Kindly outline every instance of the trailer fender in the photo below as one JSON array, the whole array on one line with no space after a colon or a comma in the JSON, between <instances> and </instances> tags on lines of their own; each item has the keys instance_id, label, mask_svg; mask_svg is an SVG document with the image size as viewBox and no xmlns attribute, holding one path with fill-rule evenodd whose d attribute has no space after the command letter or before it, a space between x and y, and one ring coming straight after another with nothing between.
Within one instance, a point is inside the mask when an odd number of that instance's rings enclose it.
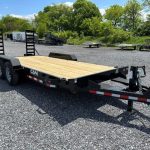
<instances>
[{"instance_id":1,"label":"trailer fender","mask_svg":"<svg viewBox=\"0 0 150 150\"><path fill-rule=\"evenodd\" d=\"M0 55L0 60L4 62L5 63L6 62L10 62L11 63L13 68L16 69L21 69L22 68L20 63L18 59L16 58L3 55L1 57Z\"/></svg>"},{"instance_id":2,"label":"trailer fender","mask_svg":"<svg viewBox=\"0 0 150 150\"><path fill-rule=\"evenodd\" d=\"M77 57L74 55L67 54L55 53L51 52L49 55L49 57L63 59L68 60L77 61Z\"/></svg>"}]
</instances>

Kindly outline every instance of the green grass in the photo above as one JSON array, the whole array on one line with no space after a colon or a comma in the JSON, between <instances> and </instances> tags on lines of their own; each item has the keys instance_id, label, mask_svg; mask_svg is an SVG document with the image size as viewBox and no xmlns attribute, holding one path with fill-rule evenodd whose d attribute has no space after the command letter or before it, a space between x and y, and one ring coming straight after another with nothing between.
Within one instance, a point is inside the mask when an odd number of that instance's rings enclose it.
<instances>
[{"instance_id":1,"label":"green grass","mask_svg":"<svg viewBox=\"0 0 150 150\"><path fill-rule=\"evenodd\" d=\"M136 44L144 44L145 42L145 40L150 39L150 36L145 36L141 37L131 37L131 39L123 43Z\"/></svg>"},{"instance_id":2,"label":"green grass","mask_svg":"<svg viewBox=\"0 0 150 150\"><path fill-rule=\"evenodd\" d=\"M83 44L84 43L87 41L97 42L97 39L93 37L88 36L86 37L80 38L82 37L74 38L69 38L67 41L68 44L79 45Z\"/></svg>"},{"instance_id":3,"label":"green grass","mask_svg":"<svg viewBox=\"0 0 150 150\"><path fill-rule=\"evenodd\" d=\"M80 45L87 41L98 42L102 43L107 46L110 47L108 46L113 46L116 44L110 44L102 42L100 41L102 41L102 37L96 37L98 38L94 37L91 37L90 36L86 37L81 38L81 37L76 38L72 38L68 39L67 43L69 44ZM145 36L141 37L132 37L128 40L123 42L123 43L132 44L145 44L145 40L150 39L150 36Z\"/></svg>"}]
</instances>

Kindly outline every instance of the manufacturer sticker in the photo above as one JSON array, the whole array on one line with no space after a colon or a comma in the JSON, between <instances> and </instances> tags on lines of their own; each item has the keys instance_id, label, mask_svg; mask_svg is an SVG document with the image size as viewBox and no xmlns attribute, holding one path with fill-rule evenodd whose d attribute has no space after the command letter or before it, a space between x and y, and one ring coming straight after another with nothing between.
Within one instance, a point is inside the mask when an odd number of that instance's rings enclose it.
<instances>
[{"instance_id":1,"label":"manufacturer sticker","mask_svg":"<svg viewBox=\"0 0 150 150\"><path fill-rule=\"evenodd\" d=\"M32 75L37 76L38 76L38 71L32 70L31 68L30 72Z\"/></svg>"}]
</instances>

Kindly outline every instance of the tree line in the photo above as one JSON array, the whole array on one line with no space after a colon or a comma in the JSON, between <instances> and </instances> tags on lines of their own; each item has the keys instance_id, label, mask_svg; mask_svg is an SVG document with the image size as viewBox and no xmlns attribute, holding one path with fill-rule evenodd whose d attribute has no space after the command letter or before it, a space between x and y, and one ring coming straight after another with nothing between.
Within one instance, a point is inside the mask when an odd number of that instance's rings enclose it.
<instances>
[{"instance_id":1,"label":"tree line","mask_svg":"<svg viewBox=\"0 0 150 150\"><path fill-rule=\"evenodd\" d=\"M35 18L32 22L28 20L16 18L11 16L7 16L3 17L0 21L0 28L3 28L5 32L14 31L23 31L26 29L34 29L38 34L42 38L46 32L52 33L60 37L67 39L70 41L77 39L87 39L91 37L95 38L99 38L103 42L109 42L114 43L126 41L128 39L132 36L150 36L150 15L148 16L146 22L143 18L141 12L144 8L150 9L150 0L145 0L143 4L141 4L136 0L129 0L125 6L115 5L109 7L104 15L101 14L98 7L95 4L88 0L76 0L72 7L62 4L47 6L35 16Z\"/></svg>"}]
</instances>

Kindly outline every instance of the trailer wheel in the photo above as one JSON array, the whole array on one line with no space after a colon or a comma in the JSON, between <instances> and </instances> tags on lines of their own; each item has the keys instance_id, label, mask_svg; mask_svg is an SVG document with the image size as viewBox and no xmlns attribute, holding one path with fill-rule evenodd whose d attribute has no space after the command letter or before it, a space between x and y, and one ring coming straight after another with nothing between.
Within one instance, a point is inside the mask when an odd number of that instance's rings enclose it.
<instances>
[{"instance_id":1,"label":"trailer wheel","mask_svg":"<svg viewBox=\"0 0 150 150\"><path fill-rule=\"evenodd\" d=\"M5 74L4 63L1 59L0 62L0 78L3 79L5 78Z\"/></svg>"},{"instance_id":2,"label":"trailer wheel","mask_svg":"<svg viewBox=\"0 0 150 150\"><path fill-rule=\"evenodd\" d=\"M5 66L5 76L7 81L10 85L14 85L18 84L19 80L19 75L13 68L11 63L10 62L6 62L4 66Z\"/></svg>"}]
</instances>

